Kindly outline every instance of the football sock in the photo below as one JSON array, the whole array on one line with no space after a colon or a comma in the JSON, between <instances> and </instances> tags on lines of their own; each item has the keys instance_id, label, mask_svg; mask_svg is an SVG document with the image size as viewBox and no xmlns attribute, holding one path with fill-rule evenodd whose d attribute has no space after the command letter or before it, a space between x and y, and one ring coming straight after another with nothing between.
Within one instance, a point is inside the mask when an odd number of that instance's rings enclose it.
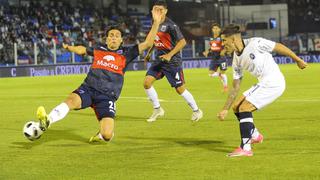
<instances>
[{"instance_id":1,"label":"football sock","mask_svg":"<svg viewBox=\"0 0 320 180\"><path fill-rule=\"evenodd\" d=\"M214 73L208 75L211 77L215 77L219 76L219 73L218 72L214 72Z\"/></svg>"},{"instance_id":2,"label":"football sock","mask_svg":"<svg viewBox=\"0 0 320 180\"><path fill-rule=\"evenodd\" d=\"M149 99L152 103L153 104L153 108L154 108L156 109L160 107L160 103L159 102L157 93L153 86L151 88L147 89L145 89L147 95Z\"/></svg>"},{"instance_id":3,"label":"football sock","mask_svg":"<svg viewBox=\"0 0 320 180\"><path fill-rule=\"evenodd\" d=\"M57 106L50 112L49 116L50 124L54 123L62 119L68 114L69 110L69 108L67 104L65 103L61 103L61 104Z\"/></svg>"},{"instance_id":4,"label":"football sock","mask_svg":"<svg viewBox=\"0 0 320 180\"><path fill-rule=\"evenodd\" d=\"M191 107L193 111L198 111L199 109L191 93L187 90L185 90L181 95L187 102L190 107Z\"/></svg>"},{"instance_id":5,"label":"football sock","mask_svg":"<svg viewBox=\"0 0 320 180\"><path fill-rule=\"evenodd\" d=\"M221 83L222 82L224 87L227 87L228 86L228 82L226 74L220 74L221 79Z\"/></svg>"},{"instance_id":6,"label":"football sock","mask_svg":"<svg viewBox=\"0 0 320 180\"><path fill-rule=\"evenodd\" d=\"M260 134L257 128L254 128L254 130L252 134L252 138L257 138L259 135Z\"/></svg>"},{"instance_id":7,"label":"football sock","mask_svg":"<svg viewBox=\"0 0 320 180\"><path fill-rule=\"evenodd\" d=\"M252 135L253 132L255 128L253 121L252 113L250 112L241 112L240 114L239 112L240 125L241 143L240 147L245 150L247 151L251 150L251 146L250 142Z\"/></svg>"}]
</instances>

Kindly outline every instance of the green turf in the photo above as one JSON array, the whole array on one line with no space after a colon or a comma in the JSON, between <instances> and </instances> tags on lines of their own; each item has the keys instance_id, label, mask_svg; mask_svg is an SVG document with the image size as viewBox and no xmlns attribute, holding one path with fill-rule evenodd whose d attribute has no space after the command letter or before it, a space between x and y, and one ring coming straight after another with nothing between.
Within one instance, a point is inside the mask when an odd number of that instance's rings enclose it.
<instances>
[{"instance_id":1,"label":"green turf","mask_svg":"<svg viewBox=\"0 0 320 180\"><path fill-rule=\"evenodd\" d=\"M82 82L85 76L68 76L0 79L0 179L224 179L238 180L247 179L257 180L268 179L294 179L301 180L320 179L320 142L320 121L320 64L310 64L308 69L301 71L294 65L282 65L281 68L286 77L287 89L281 98L261 111L254 113L255 123L265 137L263 144L254 145L254 157L227 158L226 154L239 144L239 134L238 123L231 112L225 122L219 122L216 117L216 113L220 110L226 97L221 92L221 85L218 79L208 78L207 69L199 69L185 70L186 85L197 101L204 113L204 118L195 125L190 122L191 110L183 100L169 85L166 79L156 82L155 86L166 112L165 118L159 120L150 124L145 121L152 111L151 104L147 101L142 85L145 72L127 72L122 97L117 103L116 134L112 142L108 144L98 145L91 145L87 143L88 138L97 131L98 124L91 109L71 113L63 120L53 125L50 130L34 143L25 139L22 134L22 127L26 121L34 119L36 109L39 105L43 105L49 110L59 103ZM256 80L246 73L242 86L242 91L248 89ZM227 74L231 79L231 70Z\"/></svg>"}]
</instances>

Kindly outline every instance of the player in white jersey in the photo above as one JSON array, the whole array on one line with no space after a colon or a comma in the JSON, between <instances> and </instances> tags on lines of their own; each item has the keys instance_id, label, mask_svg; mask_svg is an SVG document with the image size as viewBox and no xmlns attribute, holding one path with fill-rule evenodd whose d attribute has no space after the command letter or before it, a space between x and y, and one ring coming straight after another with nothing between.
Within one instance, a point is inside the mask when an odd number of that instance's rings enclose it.
<instances>
[{"instance_id":1,"label":"player in white jersey","mask_svg":"<svg viewBox=\"0 0 320 180\"><path fill-rule=\"evenodd\" d=\"M262 38L258 38L242 39L239 26L233 25L232 24L225 27L222 32L222 41L227 54L233 54L233 60L232 64L234 73L233 78L233 87L222 110L217 115L220 120L224 120L228 112L233 103L233 110L240 123L241 142L240 147L237 148L231 153L227 155L231 157L236 156L252 156L251 144L263 142L263 137L254 126L252 112L262 108L269 104L281 96L285 89L285 79L278 66L275 62L272 56L272 52L291 57L297 64L300 69L304 69L308 65L304 61L288 48L280 43L278 43ZM253 76L257 78L259 82L243 93L243 94L236 102L235 99L240 89L240 84L244 70L249 71Z\"/></svg>"}]
</instances>

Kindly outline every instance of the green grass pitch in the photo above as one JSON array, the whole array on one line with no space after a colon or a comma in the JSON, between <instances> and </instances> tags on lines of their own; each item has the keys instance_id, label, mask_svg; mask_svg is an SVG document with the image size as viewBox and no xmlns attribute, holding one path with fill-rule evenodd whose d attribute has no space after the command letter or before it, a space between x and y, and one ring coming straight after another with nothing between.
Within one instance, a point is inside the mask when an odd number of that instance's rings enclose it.
<instances>
[{"instance_id":1,"label":"green grass pitch","mask_svg":"<svg viewBox=\"0 0 320 180\"><path fill-rule=\"evenodd\" d=\"M64 120L52 125L51 129L41 137L38 141L32 142L25 139L22 134L22 128L26 121L35 119L35 111L38 106L44 105L48 112L71 92L81 84L86 75L72 76L40 77L28 78L10 78L0 79L0 179L222 179L239 180L246 179L259 180L280 179L301 180L320 179L320 130L320 64L310 64L306 70L299 70L296 65L281 65L280 67L286 78L287 86L285 93L276 101L262 110L254 113L255 124L264 135L266 140L262 143L254 146L254 157L229 158L225 155L239 145L239 134L238 123L231 111L224 122L217 121L216 114L222 107L227 95L221 93L221 84L218 79L208 78L207 69L195 69L185 70L186 86L193 95L204 113L204 118L196 124L190 123L191 110L181 97L171 88L166 79L156 82L155 87L158 92L162 105L166 112L165 117L160 119L153 123L146 123L146 119L152 112L152 107L146 98L142 85L145 72L127 72L124 87L120 98L117 103L117 112L115 136L112 142L108 144L92 145L87 143L89 137L96 133L98 124L92 109L71 112ZM246 73L242 85L241 93L257 81L250 75ZM231 78L231 68L228 72L229 81Z\"/></svg>"}]
</instances>

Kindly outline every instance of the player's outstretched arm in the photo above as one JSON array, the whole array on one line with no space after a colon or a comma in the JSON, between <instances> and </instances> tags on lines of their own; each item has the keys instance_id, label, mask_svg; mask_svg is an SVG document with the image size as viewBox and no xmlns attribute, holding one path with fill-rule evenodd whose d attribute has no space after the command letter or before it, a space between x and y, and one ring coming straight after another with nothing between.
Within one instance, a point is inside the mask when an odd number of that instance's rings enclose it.
<instances>
[{"instance_id":1,"label":"player's outstretched arm","mask_svg":"<svg viewBox=\"0 0 320 180\"><path fill-rule=\"evenodd\" d=\"M222 110L217 114L218 119L220 120L224 120L228 113L228 112L236 98L240 90L241 78L239 79L234 79L233 82L233 87L229 94L227 99Z\"/></svg>"},{"instance_id":2,"label":"player's outstretched arm","mask_svg":"<svg viewBox=\"0 0 320 180\"><path fill-rule=\"evenodd\" d=\"M151 29L146 38L144 42L140 43L138 47L139 47L139 52L141 55L143 51L147 49L152 47L160 24L161 22L161 17L163 16L161 11L159 10L152 10L153 23Z\"/></svg>"},{"instance_id":3,"label":"player's outstretched arm","mask_svg":"<svg viewBox=\"0 0 320 180\"><path fill-rule=\"evenodd\" d=\"M287 56L292 58L297 64L300 69L303 69L307 67L307 63L303 61L300 57L297 56L294 52L284 45L280 43L276 43L275 47L274 47L273 51L279 54Z\"/></svg>"},{"instance_id":4,"label":"player's outstretched arm","mask_svg":"<svg viewBox=\"0 0 320 180\"><path fill-rule=\"evenodd\" d=\"M85 55L86 53L86 47L82 46L70 46L66 44L63 43L63 48L71 52L73 52L79 55Z\"/></svg>"}]
</instances>

